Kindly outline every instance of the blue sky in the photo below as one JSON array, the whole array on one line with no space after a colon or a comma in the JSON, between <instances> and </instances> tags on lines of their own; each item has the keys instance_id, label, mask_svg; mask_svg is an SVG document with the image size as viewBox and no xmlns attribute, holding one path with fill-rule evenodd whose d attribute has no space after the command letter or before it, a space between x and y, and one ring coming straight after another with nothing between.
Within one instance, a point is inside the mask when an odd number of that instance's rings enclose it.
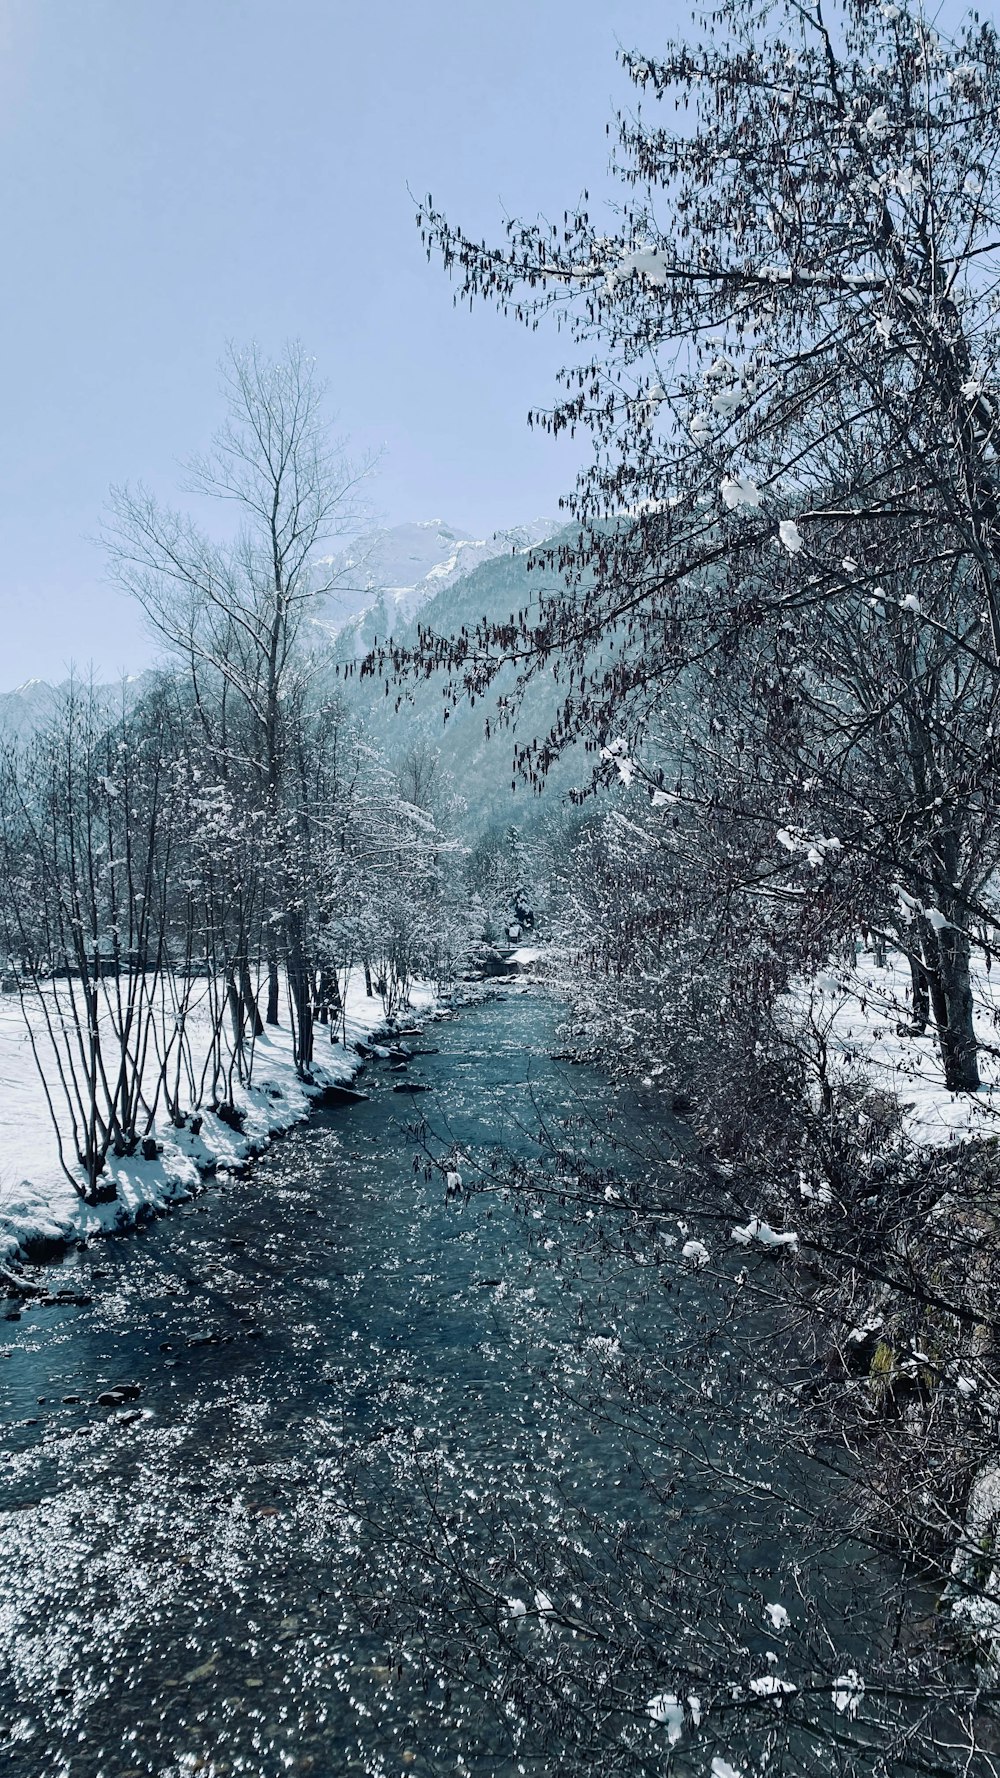
<instances>
[{"instance_id":1,"label":"blue sky","mask_svg":"<svg viewBox=\"0 0 1000 1778\"><path fill-rule=\"evenodd\" d=\"M0 429L3 649L0 688L93 662L105 676L143 665L153 652L135 613L107 582L94 537L109 483L140 478L171 498L184 456L205 445L218 416L216 365L226 340L256 339L270 352L298 336L328 379L341 430L384 457L370 497L385 521L439 516L477 533L550 512L575 472L574 446L528 433L526 408L546 396L562 349L557 339L530 335L486 310L455 312L446 276L423 258L407 190L428 191L468 226L497 235L503 212L556 214L585 187L602 189L609 149L603 125L629 89L615 63L616 42L655 48L680 12L653 0L410 0L0 0L0 180L4 223L3 424Z\"/></svg>"}]
</instances>

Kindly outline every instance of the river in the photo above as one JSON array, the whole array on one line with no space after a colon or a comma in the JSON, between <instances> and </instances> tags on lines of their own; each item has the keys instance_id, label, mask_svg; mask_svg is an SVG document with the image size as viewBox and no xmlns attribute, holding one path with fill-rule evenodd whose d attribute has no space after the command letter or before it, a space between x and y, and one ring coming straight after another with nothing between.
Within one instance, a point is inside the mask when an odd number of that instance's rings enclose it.
<instances>
[{"instance_id":1,"label":"river","mask_svg":"<svg viewBox=\"0 0 1000 1778\"><path fill-rule=\"evenodd\" d=\"M384 1064L367 1070L368 1102L323 1113L276 1145L246 1179L221 1180L172 1216L72 1256L67 1265L92 1302L27 1312L0 1337L0 1766L5 1778L157 1778L465 1772L483 1778L553 1771L585 1745L589 1772L708 1771L713 1751L777 1746L780 1704L772 1691L746 1728L723 1717L697 1735L692 1704L672 1743L670 1709L648 1711L676 1664L689 1697L697 1676L795 1673L823 1692L794 1771L830 1771L815 1722L845 1730L851 1716L833 1708L830 1676L872 1652L871 1619L885 1616L873 1573L864 1610L831 1549L830 1521L790 1505L797 1466L781 1448L780 1418L766 1362L775 1326L756 1309L734 1324L730 1298L679 1257L686 1230L665 1216L659 1247L643 1264L600 1236L601 1218L489 1192L449 1196L425 1149L472 1171L486 1148L532 1156L540 1123L575 1120L576 1140L600 1160L613 1096L598 1074L553 1063L554 1014L541 994L514 994L432 1027L406 1077L429 1090L411 1096ZM628 1350L646 1354L627 1415L614 1392ZM616 1702L598 1721L585 1701L595 1685ZM531 1742L544 1714L549 1755ZM118 1384L129 1399L97 1405Z\"/></svg>"}]
</instances>

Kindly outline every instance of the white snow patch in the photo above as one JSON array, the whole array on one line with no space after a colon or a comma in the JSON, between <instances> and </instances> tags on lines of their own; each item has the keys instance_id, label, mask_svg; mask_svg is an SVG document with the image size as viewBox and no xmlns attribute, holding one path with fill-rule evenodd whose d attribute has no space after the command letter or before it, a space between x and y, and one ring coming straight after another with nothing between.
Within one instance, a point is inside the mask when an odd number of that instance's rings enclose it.
<instances>
[{"instance_id":1,"label":"white snow patch","mask_svg":"<svg viewBox=\"0 0 1000 1778\"><path fill-rule=\"evenodd\" d=\"M631 784L636 772L636 766L629 754L628 744L624 737L617 737L600 750L601 759L616 766L621 784L626 788Z\"/></svg>"},{"instance_id":2,"label":"white snow patch","mask_svg":"<svg viewBox=\"0 0 1000 1778\"><path fill-rule=\"evenodd\" d=\"M682 1703L673 1693L659 1693L651 1699L647 1707L651 1720L666 1727L668 1741L672 1744L679 1740L683 1732L684 1720L684 1708Z\"/></svg>"},{"instance_id":3,"label":"white snow patch","mask_svg":"<svg viewBox=\"0 0 1000 1778\"><path fill-rule=\"evenodd\" d=\"M791 1037L806 1021L820 1034L827 1048L829 1078L834 1086L866 1074L872 1085L895 1097L901 1105L904 1135L920 1146L939 1146L995 1133L1000 1109L1000 1057L991 1053L1000 1021L1000 970L988 970L982 954L974 955L971 968L975 1028L983 1046L978 1057L982 1084L976 1093L952 1093L944 1083L943 1068L932 1020L923 1035L912 1034L911 978L908 960L902 953L887 948L885 966L878 965L871 953L858 949L853 963L838 958L836 977L828 970L796 985L785 998L784 1010ZM899 890L902 907L912 914L920 905ZM932 909L923 910L932 923Z\"/></svg>"},{"instance_id":4,"label":"white snow patch","mask_svg":"<svg viewBox=\"0 0 1000 1778\"><path fill-rule=\"evenodd\" d=\"M759 489L748 475L725 476L720 485L720 491L723 502L727 510L735 510L743 506L753 509L759 508L762 503L762 496Z\"/></svg>"},{"instance_id":5,"label":"white snow patch","mask_svg":"<svg viewBox=\"0 0 1000 1778\"><path fill-rule=\"evenodd\" d=\"M786 1248L795 1249L798 1245L799 1238L796 1233L788 1231L779 1233L773 1230L769 1224L757 1217L751 1217L746 1225L738 1225L732 1229L732 1237L739 1245L747 1246L755 1242L768 1249Z\"/></svg>"},{"instance_id":6,"label":"white snow patch","mask_svg":"<svg viewBox=\"0 0 1000 1778\"><path fill-rule=\"evenodd\" d=\"M702 1242L693 1239L685 1242L682 1248L682 1257L690 1262L693 1266L701 1267L709 1263L711 1257L709 1251Z\"/></svg>"},{"instance_id":7,"label":"white snow patch","mask_svg":"<svg viewBox=\"0 0 1000 1778\"><path fill-rule=\"evenodd\" d=\"M794 1683L772 1674L766 1674L753 1679L749 1683L749 1689L756 1695L773 1697L780 1703L782 1697L794 1693L797 1689Z\"/></svg>"},{"instance_id":8,"label":"white snow patch","mask_svg":"<svg viewBox=\"0 0 1000 1778\"><path fill-rule=\"evenodd\" d=\"M832 1695L834 1706L838 1713L854 1718L857 1714L865 1691L865 1681L853 1668L849 1668L846 1674L839 1676L834 1683Z\"/></svg>"},{"instance_id":9,"label":"white snow patch","mask_svg":"<svg viewBox=\"0 0 1000 1778\"><path fill-rule=\"evenodd\" d=\"M698 1726L701 1719L701 1708L700 1699L692 1695L688 1696L686 1701L669 1692L663 1692L650 1699L647 1708L651 1720L666 1727L668 1744L673 1745L681 1738L685 1724L685 1702L694 1726Z\"/></svg>"}]
</instances>

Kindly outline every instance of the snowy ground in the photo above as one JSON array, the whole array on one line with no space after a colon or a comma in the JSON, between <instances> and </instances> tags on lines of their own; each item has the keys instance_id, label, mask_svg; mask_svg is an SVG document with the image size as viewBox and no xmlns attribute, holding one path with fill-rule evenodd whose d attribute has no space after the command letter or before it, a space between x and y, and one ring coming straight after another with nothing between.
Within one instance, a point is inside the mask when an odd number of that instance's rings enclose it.
<instances>
[{"instance_id":1,"label":"snowy ground","mask_svg":"<svg viewBox=\"0 0 1000 1778\"><path fill-rule=\"evenodd\" d=\"M16 995L0 993L0 1262L19 1256L30 1242L66 1243L133 1224L145 1211L163 1208L196 1190L204 1170L238 1167L252 1151L263 1149L270 1137L306 1117L312 1093L296 1076L287 1022L256 1040L251 1087L234 1086L234 1104L243 1114L244 1129L240 1134L206 1110L199 1136L173 1128L165 1115L158 1119L152 1132L163 1151L155 1160L109 1158L107 1176L115 1180L117 1200L91 1208L79 1198L60 1167L56 1137ZM354 1045L385 1024L381 999L368 997L360 973L349 981L346 997L346 1028L339 1029L342 1040L331 1046L323 1029L317 1031L313 1072L318 1087L350 1081L360 1064ZM207 1047L209 1023L196 1007L191 1018L192 1048L197 1059L199 1037ZM426 1014L434 1008L432 990L419 986L412 994L413 1011Z\"/></svg>"},{"instance_id":2,"label":"snowy ground","mask_svg":"<svg viewBox=\"0 0 1000 1778\"><path fill-rule=\"evenodd\" d=\"M1000 964L991 974L980 957L973 962L973 980L982 1085L977 1094L953 1094L945 1087L939 1052L932 1025L924 1038L905 1034L911 1019L909 969L905 956L890 951L885 968L878 968L872 955L861 952L854 967L834 963L790 996L795 1020L805 1017L826 1042L832 1071L841 1077L864 1070L875 1085L894 1093L903 1109L905 1133L918 1145L940 1145L977 1135L1000 1134L1000 1054L990 1052L1000 1050Z\"/></svg>"}]
</instances>

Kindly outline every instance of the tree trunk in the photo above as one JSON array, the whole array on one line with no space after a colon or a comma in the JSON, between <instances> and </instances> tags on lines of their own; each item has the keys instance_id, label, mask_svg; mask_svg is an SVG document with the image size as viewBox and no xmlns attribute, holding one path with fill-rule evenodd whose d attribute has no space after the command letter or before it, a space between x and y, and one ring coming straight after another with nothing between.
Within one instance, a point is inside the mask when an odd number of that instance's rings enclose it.
<instances>
[{"instance_id":1,"label":"tree trunk","mask_svg":"<svg viewBox=\"0 0 1000 1778\"><path fill-rule=\"evenodd\" d=\"M335 1024L343 1011L336 969L331 964L325 964L320 968L316 1001L316 1017L321 1024Z\"/></svg>"},{"instance_id":2,"label":"tree trunk","mask_svg":"<svg viewBox=\"0 0 1000 1778\"><path fill-rule=\"evenodd\" d=\"M951 924L938 932L928 927L923 939L931 1004L935 1020L946 1085L951 1092L975 1092L980 1086L970 970L970 949L967 932Z\"/></svg>"},{"instance_id":3,"label":"tree trunk","mask_svg":"<svg viewBox=\"0 0 1000 1778\"><path fill-rule=\"evenodd\" d=\"M307 1071L313 1056L313 1033L314 1019L313 996L313 973L307 960L297 918L289 921L288 944L288 980L294 1021L293 1046L297 1070L301 1075Z\"/></svg>"},{"instance_id":4,"label":"tree trunk","mask_svg":"<svg viewBox=\"0 0 1000 1778\"><path fill-rule=\"evenodd\" d=\"M249 1026L255 1038L261 1036L264 1029L252 984L249 966L245 958L240 964L240 984L241 998Z\"/></svg>"},{"instance_id":5,"label":"tree trunk","mask_svg":"<svg viewBox=\"0 0 1000 1778\"><path fill-rule=\"evenodd\" d=\"M915 956L911 955L909 959L911 978L911 1000L912 1012L910 1028L910 1035L925 1035L930 1013L930 996L928 978L925 968Z\"/></svg>"},{"instance_id":6,"label":"tree trunk","mask_svg":"<svg viewBox=\"0 0 1000 1778\"><path fill-rule=\"evenodd\" d=\"M942 1044L946 1083L953 1092L974 1092L979 1088L980 1082L970 970L970 948L967 934L953 927L941 933L939 941L942 980L947 1008L947 1042Z\"/></svg>"},{"instance_id":7,"label":"tree trunk","mask_svg":"<svg viewBox=\"0 0 1000 1778\"><path fill-rule=\"evenodd\" d=\"M244 1032L242 1011L239 994L234 974L227 978L226 991L232 1029L234 1051L238 1057L243 1056Z\"/></svg>"},{"instance_id":8,"label":"tree trunk","mask_svg":"<svg viewBox=\"0 0 1000 1778\"><path fill-rule=\"evenodd\" d=\"M268 960L268 982L266 1012L266 1023L271 1026L277 1026L279 1022L279 975L277 957L272 955Z\"/></svg>"}]
</instances>

